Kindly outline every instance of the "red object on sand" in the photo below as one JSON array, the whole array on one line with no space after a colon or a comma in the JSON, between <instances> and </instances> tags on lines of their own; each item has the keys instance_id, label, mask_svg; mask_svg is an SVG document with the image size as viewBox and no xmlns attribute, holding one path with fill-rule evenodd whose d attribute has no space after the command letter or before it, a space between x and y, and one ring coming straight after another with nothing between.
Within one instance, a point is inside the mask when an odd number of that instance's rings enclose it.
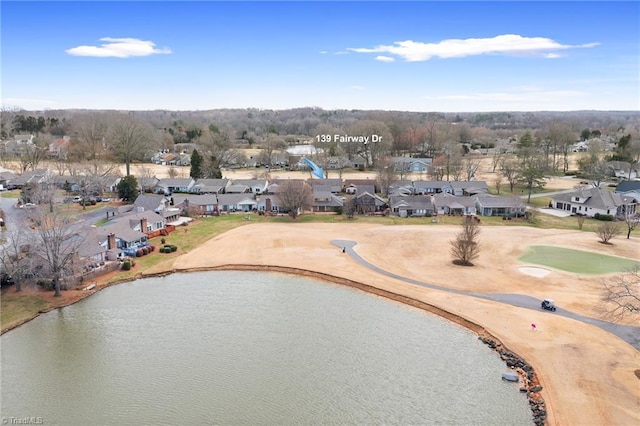
<instances>
[{"instance_id":1,"label":"red object on sand","mask_svg":"<svg viewBox=\"0 0 640 426\"><path fill-rule=\"evenodd\" d=\"M534 323L531 324L532 329L535 329L536 328L536 324Z\"/></svg>"}]
</instances>

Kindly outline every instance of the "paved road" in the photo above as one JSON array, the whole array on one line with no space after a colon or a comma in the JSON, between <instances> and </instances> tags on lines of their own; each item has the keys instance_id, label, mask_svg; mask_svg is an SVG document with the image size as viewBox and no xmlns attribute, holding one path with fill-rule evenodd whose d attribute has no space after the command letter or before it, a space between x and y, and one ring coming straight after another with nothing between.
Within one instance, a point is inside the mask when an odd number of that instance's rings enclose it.
<instances>
[{"instance_id":1,"label":"paved road","mask_svg":"<svg viewBox=\"0 0 640 426\"><path fill-rule=\"evenodd\" d=\"M370 263L357 254L353 249L357 243L350 240L333 240L332 244L344 248L347 254L360 264L380 274L411 284L442 291L474 297L481 299L490 300L518 307L540 311L540 300L527 295L513 294L483 294L470 292L438 286L402 276L396 274L382 269L375 265ZM550 315L557 315L577 320L592 325L596 326L621 338L633 346L640 352L640 327L623 325L604 321L588 317L569 311L559 308L554 312L546 311Z\"/></svg>"}]
</instances>

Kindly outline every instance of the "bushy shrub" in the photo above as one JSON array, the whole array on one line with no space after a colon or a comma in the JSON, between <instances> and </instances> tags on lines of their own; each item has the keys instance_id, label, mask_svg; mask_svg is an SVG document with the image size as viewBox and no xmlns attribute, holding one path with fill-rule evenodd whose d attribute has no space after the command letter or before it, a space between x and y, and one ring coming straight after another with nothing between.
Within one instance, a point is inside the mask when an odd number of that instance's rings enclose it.
<instances>
[{"instance_id":1,"label":"bushy shrub","mask_svg":"<svg viewBox=\"0 0 640 426\"><path fill-rule=\"evenodd\" d=\"M172 252L173 252L177 251L178 247L174 245L170 246L171 253Z\"/></svg>"},{"instance_id":2,"label":"bushy shrub","mask_svg":"<svg viewBox=\"0 0 640 426\"><path fill-rule=\"evenodd\" d=\"M131 263L128 259L124 261L122 265L122 269L125 271L127 271L131 269Z\"/></svg>"},{"instance_id":3,"label":"bushy shrub","mask_svg":"<svg viewBox=\"0 0 640 426\"><path fill-rule=\"evenodd\" d=\"M613 221L614 218L613 215L606 214L602 214L596 213L594 216L595 219L602 221Z\"/></svg>"},{"instance_id":4,"label":"bushy shrub","mask_svg":"<svg viewBox=\"0 0 640 426\"><path fill-rule=\"evenodd\" d=\"M161 244L165 245L164 244L166 243L166 239L165 238L161 238Z\"/></svg>"}]
</instances>

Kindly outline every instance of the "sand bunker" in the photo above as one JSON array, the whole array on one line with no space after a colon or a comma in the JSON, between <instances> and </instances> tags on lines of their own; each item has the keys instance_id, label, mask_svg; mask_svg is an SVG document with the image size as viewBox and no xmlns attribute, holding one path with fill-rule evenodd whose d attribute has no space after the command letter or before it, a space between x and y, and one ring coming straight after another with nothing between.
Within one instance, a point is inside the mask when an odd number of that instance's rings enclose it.
<instances>
[{"instance_id":1,"label":"sand bunker","mask_svg":"<svg viewBox=\"0 0 640 426\"><path fill-rule=\"evenodd\" d=\"M540 278L544 277L550 273L551 271L547 269L535 267L520 267L519 270L521 272L535 277Z\"/></svg>"}]
</instances>

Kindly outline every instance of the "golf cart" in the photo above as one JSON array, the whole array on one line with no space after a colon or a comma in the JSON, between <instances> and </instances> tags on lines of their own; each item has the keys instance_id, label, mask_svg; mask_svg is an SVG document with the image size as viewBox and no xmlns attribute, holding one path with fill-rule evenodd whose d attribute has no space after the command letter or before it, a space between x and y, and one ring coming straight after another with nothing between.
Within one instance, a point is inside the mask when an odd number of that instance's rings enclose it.
<instances>
[{"instance_id":1,"label":"golf cart","mask_svg":"<svg viewBox=\"0 0 640 426\"><path fill-rule=\"evenodd\" d=\"M553 302L553 300L548 299L544 299L541 304L541 308L545 310L554 311L556 311L556 307Z\"/></svg>"}]
</instances>

